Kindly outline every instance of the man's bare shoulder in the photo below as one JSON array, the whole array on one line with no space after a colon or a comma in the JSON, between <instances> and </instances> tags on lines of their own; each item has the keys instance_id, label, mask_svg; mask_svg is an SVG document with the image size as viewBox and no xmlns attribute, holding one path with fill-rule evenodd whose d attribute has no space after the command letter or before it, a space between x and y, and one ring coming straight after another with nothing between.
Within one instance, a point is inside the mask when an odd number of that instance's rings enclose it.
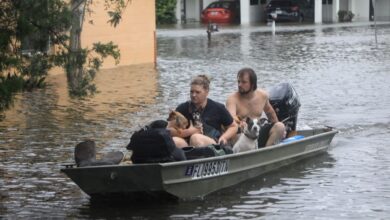
<instances>
[{"instance_id":1,"label":"man's bare shoulder","mask_svg":"<svg viewBox=\"0 0 390 220\"><path fill-rule=\"evenodd\" d=\"M268 92L266 90L262 89L257 89L256 92L256 96L259 98L268 98Z\"/></svg>"},{"instance_id":2,"label":"man's bare shoulder","mask_svg":"<svg viewBox=\"0 0 390 220\"><path fill-rule=\"evenodd\" d=\"M227 101L238 101L240 97L238 92L234 92L232 93L228 96Z\"/></svg>"}]
</instances>

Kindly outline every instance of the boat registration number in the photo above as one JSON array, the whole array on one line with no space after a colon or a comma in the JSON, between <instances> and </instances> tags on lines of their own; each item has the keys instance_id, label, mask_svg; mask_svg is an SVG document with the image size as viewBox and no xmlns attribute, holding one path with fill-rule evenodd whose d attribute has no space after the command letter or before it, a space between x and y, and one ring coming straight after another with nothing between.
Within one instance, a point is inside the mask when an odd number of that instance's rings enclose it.
<instances>
[{"instance_id":1,"label":"boat registration number","mask_svg":"<svg viewBox=\"0 0 390 220\"><path fill-rule=\"evenodd\" d=\"M217 161L213 161L202 163L193 164L186 167L185 176L189 176L193 179L195 179L213 176L217 176L223 174L228 173L228 160L221 160Z\"/></svg>"}]
</instances>

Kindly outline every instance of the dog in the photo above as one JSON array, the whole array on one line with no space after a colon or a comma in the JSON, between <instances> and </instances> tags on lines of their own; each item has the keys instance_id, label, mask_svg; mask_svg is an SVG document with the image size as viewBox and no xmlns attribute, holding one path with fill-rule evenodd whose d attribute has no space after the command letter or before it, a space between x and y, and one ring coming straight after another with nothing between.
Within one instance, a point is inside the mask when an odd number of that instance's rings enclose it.
<instances>
[{"instance_id":1,"label":"dog","mask_svg":"<svg viewBox=\"0 0 390 220\"><path fill-rule=\"evenodd\" d=\"M233 147L233 151L234 153L243 152L256 149L257 147L257 139L258 139L261 127L262 120L258 119L252 119L248 117L246 119L246 124L236 143L235 143Z\"/></svg>"},{"instance_id":2,"label":"dog","mask_svg":"<svg viewBox=\"0 0 390 220\"><path fill-rule=\"evenodd\" d=\"M168 122L167 128L176 130L179 135L184 129L185 129L189 126L189 122L186 117L179 112L174 110L171 110L170 112L167 120Z\"/></svg>"}]
</instances>

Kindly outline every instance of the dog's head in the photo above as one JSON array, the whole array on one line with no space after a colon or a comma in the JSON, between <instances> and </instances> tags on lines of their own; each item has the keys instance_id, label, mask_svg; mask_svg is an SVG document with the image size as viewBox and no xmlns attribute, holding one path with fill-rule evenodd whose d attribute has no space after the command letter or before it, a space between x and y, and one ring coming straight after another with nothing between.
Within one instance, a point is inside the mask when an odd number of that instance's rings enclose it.
<instances>
[{"instance_id":1,"label":"dog's head","mask_svg":"<svg viewBox=\"0 0 390 220\"><path fill-rule=\"evenodd\" d=\"M243 133L248 137L252 139L256 139L258 138L262 123L262 121L256 118L257 119L252 119L248 117L246 119L246 126L244 129Z\"/></svg>"},{"instance_id":2,"label":"dog's head","mask_svg":"<svg viewBox=\"0 0 390 220\"><path fill-rule=\"evenodd\" d=\"M186 117L179 112L174 110L171 110L171 112L169 114L167 121L173 123L172 127L173 126L177 129L186 129L188 127L189 123Z\"/></svg>"}]
</instances>

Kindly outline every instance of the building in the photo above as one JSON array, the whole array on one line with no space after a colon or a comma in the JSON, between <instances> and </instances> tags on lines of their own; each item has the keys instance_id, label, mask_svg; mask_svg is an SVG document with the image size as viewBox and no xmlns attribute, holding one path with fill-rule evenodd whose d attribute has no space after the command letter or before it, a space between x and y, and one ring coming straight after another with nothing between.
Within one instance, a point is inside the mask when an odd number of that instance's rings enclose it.
<instances>
[{"instance_id":1,"label":"building","mask_svg":"<svg viewBox=\"0 0 390 220\"><path fill-rule=\"evenodd\" d=\"M81 43L81 48L91 48L95 42L107 43L111 41L118 46L121 56L119 66L133 65L138 64L151 64L156 65L156 58L157 54L156 49L156 27L155 0L130 0L122 15L120 22L115 28L108 22L109 18L107 9L105 9L105 1L92 1L88 8L92 11L85 13L85 17L80 19L82 20ZM44 35L37 33L35 35L31 35L22 40L21 49L22 53L27 55L37 51L46 52L54 51L55 49L50 43L50 39ZM110 57L105 59L102 68L111 68L115 66L115 61ZM42 38L47 41L46 45L38 47L34 42ZM80 12L84 11L84 5L82 0L78 5Z\"/></svg>"},{"instance_id":2,"label":"building","mask_svg":"<svg viewBox=\"0 0 390 220\"><path fill-rule=\"evenodd\" d=\"M355 14L353 21L368 21L373 20L375 8L376 8L376 18L380 21L390 21L390 0L295 0L298 4L302 5L306 18L309 18L304 20L315 23L338 22L338 10L345 10L350 11ZM205 8L212 2L217 1L218 0L177 0L176 15L178 22L184 23L185 22L199 22L201 11ZM241 24L247 24L259 22L265 22L266 18L264 10L265 5L271 0L236 0L240 2Z\"/></svg>"},{"instance_id":3,"label":"building","mask_svg":"<svg viewBox=\"0 0 390 220\"><path fill-rule=\"evenodd\" d=\"M116 27L112 27L108 22L108 17L107 12L104 8L104 1L93 1L92 14L86 14L84 21L81 39L82 47L87 47L91 48L94 42L100 42L105 43L111 41L119 47L121 55L119 66L139 64L146 64L151 63L156 64L156 43L155 0L130 0L123 14L121 21ZM103 64L103 68L110 68L115 66L114 59L106 59ZM93 23L88 22L92 19Z\"/></svg>"}]
</instances>

